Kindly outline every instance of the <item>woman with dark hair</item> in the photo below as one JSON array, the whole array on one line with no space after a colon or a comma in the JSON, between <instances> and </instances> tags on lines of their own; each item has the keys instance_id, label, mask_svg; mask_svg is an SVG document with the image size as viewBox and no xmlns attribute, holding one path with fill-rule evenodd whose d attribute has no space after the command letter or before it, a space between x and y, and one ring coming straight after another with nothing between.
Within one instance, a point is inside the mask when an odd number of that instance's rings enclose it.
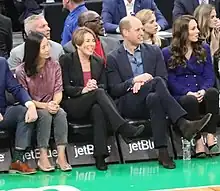
<instances>
[{"instance_id":1,"label":"woman with dark hair","mask_svg":"<svg viewBox=\"0 0 220 191\"><path fill-rule=\"evenodd\" d=\"M38 119L36 123L37 131L37 143L40 150L40 157L38 161L38 166L41 170L46 172L51 171L55 169L51 164L48 159L47 150L48 144L50 137L52 124L53 125L55 142L57 146L58 156L56 162L57 166L63 171L67 171L71 170L71 166L67 162L65 153L65 149L67 142L68 127L67 123L66 114L63 109L61 109L59 105L62 99L62 93L63 89L62 82L62 76L61 69L58 63L51 60L49 56L49 51L50 47L47 38L43 34L35 32L31 32L28 37L25 43L24 63L16 68L16 75L19 81L29 93L35 104L37 109L38 115Z\"/></svg>"},{"instance_id":2,"label":"woman with dark hair","mask_svg":"<svg viewBox=\"0 0 220 191\"><path fill-rule=\"evenodd\" d=\"M199 31L196 19L192 16L185 15L176 20L173 25L173 38L170 47L167 47L162 50L168 70L168 85L172 95L176 98L188 113L187 117L191 120L197 120L201 114L212 113L212 118L203 131L207 133L207 146L211 154L219 150L215 140L214 134L216 133L219 104L219 97L217 89L213 88L215 80L215 75L213 69L211 54L209 45L199 40ZM205 157L206 155L204 146L200 133L196 138L196 157Z\"/></svg>"},{"instance_id":3,"label":"woman with dark hair","mask_svg":"<svg viewBox=\"0 0 220 191\"><path fill-rule=\"evenodd\" d=\"M144 130L144 126L135 127L127 123L120 115L116 108L115 104L105 90L107 86L106 82L106 78L104 60L97 56L93 55L96 45L95 41L96 37L93 31L85 27L77 29L74 33L72 41L76 49L75 52L65 55L60 58L60 62L63 76L64 92L64 98L62 102L62 106L67 113L68 119L73 121L79 119L90 119L93 126L93 135L94 133L93 141L95 149L94 150L94 157L96 161L96 167L100 170L107 170L107 166L105 162L105 159L109 154L107 147L107 130L106 123L108 121L114 131L120 133L127 143L134 137L139 135Z\"/></svg>"}]
</instances>

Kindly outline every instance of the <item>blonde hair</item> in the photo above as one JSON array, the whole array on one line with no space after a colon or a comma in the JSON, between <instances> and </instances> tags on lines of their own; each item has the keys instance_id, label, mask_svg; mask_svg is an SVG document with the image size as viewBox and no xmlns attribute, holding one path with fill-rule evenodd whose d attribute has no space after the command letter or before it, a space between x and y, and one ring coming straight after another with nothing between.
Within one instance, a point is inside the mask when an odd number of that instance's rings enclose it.
<instances>
[{"instance_id":1,"label":"blonde hair","mask_svg":"<svg viewBox=\"0 0 220 191\"><path fill-rule=\"evenodd\" d=\"M155 15L153 11L149 9L144 9L140 10L139 12L137 12L135 16L141 21L143 25L144 25L149 22L153 14L154 15ZM158 37L155 33L154 35L150 34L149 33L150 39L152 42L152 44L157 44L155 45L161 46L161 41L160 37ZM144 31L145 33L147 32L145 31Z\"/></svg>"},{"instance_id":2,"label":"blonde hair","mask_svg":"<svg viewBox=\"0 0 220 191\"><path fill-rule=\"evenodd\" d=\"M32 15L25 19L24 21L24 25L25 31L27 35L32 31L34 32L36 31L36 27L35 23L37 20L44 19L44 18L43 14L38 14L40 15Z\"/></svg>"},{"instance_id":3,"label":"blonde hair","mask_svg":"<svg viewBox=\"0 0 220 191\"><path fill-rule=\"evenodd\" d=\"M212 10L213 10L216 8L209 4L202 4L200 5L196 8L194 12L194 16L198 22L198 27L200 30L200 35L202 39L207 40L208 40L211 34L211 31L209 27L210 17Z\"/></svg>"},{"instance_id":4,"label":"blonde hair","mask_svg":"<svg viewBox=\"0 0 220 191\"><path fill-rule=\"evenodd\" d=\"M73 47L74 45L76 49L78 47L76 46L81 46L84 42L84 37L86 33L88 33L92 34L92 35L96 41L96 36L94 32L90 29L86 27L78 27L80 28L76 29L76 32L75 30L72 37L72 41Z\"/></svg>"}]
</instances>

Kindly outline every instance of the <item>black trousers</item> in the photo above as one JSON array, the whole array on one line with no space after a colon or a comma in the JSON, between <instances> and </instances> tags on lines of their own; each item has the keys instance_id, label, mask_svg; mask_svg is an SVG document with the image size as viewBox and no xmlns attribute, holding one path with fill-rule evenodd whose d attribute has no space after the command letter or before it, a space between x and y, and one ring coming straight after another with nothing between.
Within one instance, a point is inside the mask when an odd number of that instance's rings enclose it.
<instances>
[{"instance_id":1,"label":"black trousers","mask_svg":"<svg viewBox=\"0 0 220 191\"><path fill-rule=\"evenodd\" d=\"M187 118L190 120L196 120L201 118L201 114L213 113L211 119L204 129L203 128L202 132L207 132L212 134L216 133L217 124L218 120L219 106L219 95L218 90L214 88L210 88L205 93L203 101L200 104L197 100L195 96L189 95L182 96L179 101L182 106L187 112ZM199 135L198 133L197 139L201 137L200 133Z\"/></svg>"},{"instance_id":2,"label":"black trousers","mask_svg":"<svg viewBox=\"0 0 220 191\"><path fill-rule=\"evenodd\" d=\"M68 119L73 120L86 118L90 118L92 122L94 130L94 148L95 146L94 156L99 156L101 155L108 156L107 141L107 122L112 126L113 131L117 131L118 128L126 122L120 115L114 102L104 90L99 88L95 90L75 98L73 98L63 101L62 106L67 113Z\"/></svg>"},{"instance_id":3,"label":"black trousers","mask_svg":"<svg viewBox=\"0 0 220 191\"><path fill-rule=\"evenodd\" d=\"M179 118L186 115L186 112L179 104L170 94L164 81L161 77L155 77L153 80L143 85L140 90L137 94L133 94L132 92L128 92L125 96L123 96L119 99L118 104L119 109L123 115L129 118L141 118L148 119L150 114L152 131L155 143L155 147L158 148L162 147L167 146L167 124L166 115L171 119L173 123L176 123Z\"/></svg>"}]
</instances>

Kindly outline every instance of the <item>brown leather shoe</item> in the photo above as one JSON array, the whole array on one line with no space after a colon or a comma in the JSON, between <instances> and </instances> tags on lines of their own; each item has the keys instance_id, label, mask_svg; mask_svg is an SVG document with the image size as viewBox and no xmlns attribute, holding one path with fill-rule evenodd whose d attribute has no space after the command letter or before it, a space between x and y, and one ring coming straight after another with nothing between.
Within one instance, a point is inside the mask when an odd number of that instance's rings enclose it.
<instances>
[{"instance_id":1,"label":"brown leather shoe","mask_svg":"<svg viewBox=\"0 0 220 191\"><path fill-rule=\"evenodd\" d=\"M28 166L29 165L18 160L17 161L11 164L9 172L12 173L26 174L26 175L30 174L34 174L36 173L36 169L31 168Z\"/></svg>"}]
</instances>

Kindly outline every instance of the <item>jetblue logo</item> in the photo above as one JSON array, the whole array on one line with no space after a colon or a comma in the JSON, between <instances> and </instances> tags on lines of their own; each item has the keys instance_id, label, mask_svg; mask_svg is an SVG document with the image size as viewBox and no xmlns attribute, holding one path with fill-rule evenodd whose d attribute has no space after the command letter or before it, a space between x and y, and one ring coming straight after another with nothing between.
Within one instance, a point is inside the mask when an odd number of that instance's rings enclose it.
<instances>
[{"instance_id":1,"label":"jetblue logo","mask_svg":"<svg viewBox=\"0 0 220 191\"><path fill-rule=\"evenodd\" d=\"M74 145L74 153L75 153L74 157L77 158L84 155L93 155L94 151L94 145L90 144L82 146L79 146L81 147ZM108 151L110 154L111 150L111 145L109 145L108 147Z\"/></svg>"},{"instance_id":2,"label":"jetblue logo","mask_svg":"<svg viewBox=\"0 0 220 191\"><path fill-rule=\"evenodd\" d=\"M141 140L139 141L138 141L134 143L130 143L129 146L129 152L130 154L137 151L148 150L153 150L154 148L154 142L150 140Z\"/></svg>"},{"instance_id":3,"label":"jetblue logo","mask_svg":"<svg viewBox=\"0 0 220 191\"><path fill-rule=\"evenodd\" d=\"M0 162L4 162L5 158L5 154L0 154Z\"/></svg>"},{"instance_id":4,"label":"jetblue logo","mask_svg":"<svg viewBox=\"0 0 220 191\"><path fill-rule=\"evenodd\" d=\"M40 150L38 149L34 149L36 150L31 150L30 152L26 152L24 155L24 158L27 160L39 159L40 157ZM58 154L57 150L53 149L55 150L48 150L48 158L53 158L51 157L57 158Z\"/></svg>"}]
</instances>

